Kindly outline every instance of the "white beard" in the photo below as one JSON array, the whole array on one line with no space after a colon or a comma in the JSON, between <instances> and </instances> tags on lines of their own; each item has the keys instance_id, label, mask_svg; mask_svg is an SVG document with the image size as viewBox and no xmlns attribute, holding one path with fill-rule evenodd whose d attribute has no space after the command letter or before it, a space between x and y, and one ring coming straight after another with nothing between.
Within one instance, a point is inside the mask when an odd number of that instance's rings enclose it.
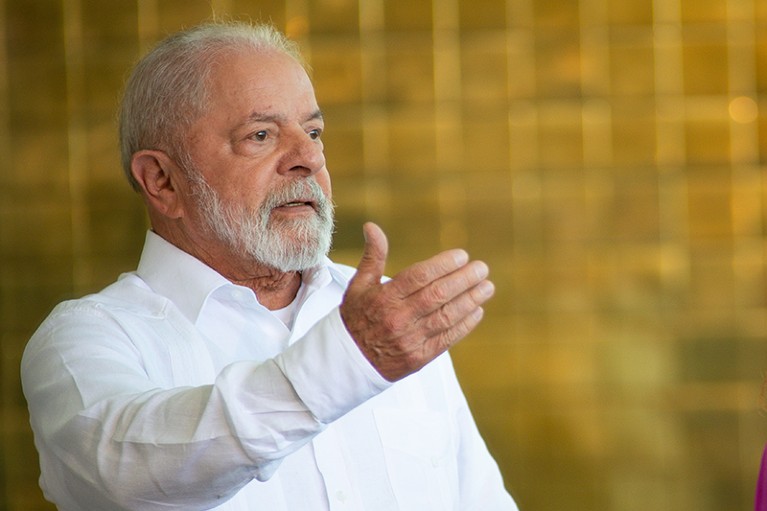
<instances>
[{"instance_id":1,"label":"white beard","mask_svg":"<svg viewBox=\"0 0 767 511\"><path fill-rule=\"evenodd\" d=\"M196 201L207 230L236 253L250 257L262 264L283 272L304 271L318 265L329 252L334 228L333 204L313 178L301 178L287 182L278 189L272 190L256 211L241 205L224 204L217 193L194 168L187 168ZM271 214L273 209L297 198L311 199L316 206L316 215L306 218L284 220L272 219Z\"/></svg>"}]
</instances>

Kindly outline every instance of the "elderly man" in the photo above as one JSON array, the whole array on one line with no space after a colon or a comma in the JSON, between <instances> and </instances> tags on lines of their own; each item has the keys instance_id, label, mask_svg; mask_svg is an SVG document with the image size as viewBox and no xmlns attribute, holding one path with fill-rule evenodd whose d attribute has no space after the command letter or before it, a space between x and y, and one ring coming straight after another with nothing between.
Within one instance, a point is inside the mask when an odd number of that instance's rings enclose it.
<instances>
[{"instance_id":1,"label":"elderly man","mask_svg":"<svg viewBox=\"0 0 767 511\"><path fill-rule=\"evenodd\" d=\"M474 424L445 351L472 330L482 318L482 305L493 293L486 266L460 250L447 251L410 267L389 280L381 279L387 254L387 240L378 226L366 223L364 252L356 270L327 260L333 226L330 179L322 150L323 117L296 47L271 27L234 24L205 24L166 39L139 63L127 83L121 114L121 140L125 173L146 204L151 225L138 268L99 293L58 305L30 340L22 362L22 380L41 463L41 485L47 498L66 511L195 510L511 510L516 508Z\"/></svg>"}]
</instances>

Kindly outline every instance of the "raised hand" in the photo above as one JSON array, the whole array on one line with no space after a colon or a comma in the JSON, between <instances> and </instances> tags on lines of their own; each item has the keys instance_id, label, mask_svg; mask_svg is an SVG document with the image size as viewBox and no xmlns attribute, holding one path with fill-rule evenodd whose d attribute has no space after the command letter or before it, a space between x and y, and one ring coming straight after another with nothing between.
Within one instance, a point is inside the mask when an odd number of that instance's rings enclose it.
<instances>
[{"instance_id":1,"label":"raised hand","mask_svg":"<svg viewBox=\"0 0 767 511\"><path fill-rule=\"evenodd\" d=\"M431 258L408 267L386 282L381 283L388 251L388 242L382 230L374 223L366 223L363 228L365 239L364 251L355 275L351 280L340 308L340 313L346 327L362 352L383 377L390 381L396 381L420 369L459 341L477 326L484 314L481 305L493 295L495 286L487 279L488 267L482 261L470 261L467 253L459 249L445 251Z\"/></svg>"}]
</instances>

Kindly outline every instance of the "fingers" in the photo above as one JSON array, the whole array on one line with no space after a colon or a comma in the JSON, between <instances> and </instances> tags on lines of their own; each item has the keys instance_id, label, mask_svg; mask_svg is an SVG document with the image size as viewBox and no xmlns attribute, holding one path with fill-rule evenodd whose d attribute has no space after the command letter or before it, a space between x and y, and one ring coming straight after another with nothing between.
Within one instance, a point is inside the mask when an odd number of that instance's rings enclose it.
<instances>
[{"instance_id":1,"label":"fingers","mask_svg":"<svg viewBox=\"0 0 767 511\"><path fill-rule=\"evenodd\" d=\"M477 307L469 314L463 317L459 322L447 329L441 330L424 342L425 350L431 353L432 359L442 354L459 341L465 337L479 325L484 315L484 311L481 307Z\"/></svg>"},{"instance_id":2,"label":"fingers","mask_svg":"<svg viewBox=\"0 0 767 511\"><path fill-rule=\"evenodd\" d=\"M427 314L484 281L488 277L489 269L483 261L472 261L462 267L427 284L411 295L416 304L420 305L423 314Z\"/></svg>"},{"instance_id":3,"label":"fingers","mask_svg":"<svg viewBox=\"0 0 767 511\"><path fill-rule=\"evenodd\" d=\"M384 233L379 226L371 222L367 222L363 227L363 231L365 242L362 256L357 268L357 272L352 282L359 286L369 286L379 284L383 276L388 250L388 241ZM350 286L355 285L350 282Z\"/></svg>"},{"instance_id":4,"label":"fingers","mask_svg":"<svg viewBox=\"0 0 767 511\"><path fill-rule=\"evenodd\" d=\"M419 325L428 337L438 335L443 331L453 328L469 317L481 310L481 306L493 296L495 289L493 283L487 280L483 280L473 287L440 306L418 320Z\"/></svg>"},{"instance_id":5,"label":"fingers","mask_svg":"<svg viewBox=\"0 0 767 511\"><path fill-rule=\"evenodd\" d=\"M397 343L386 347L391 351L391 356L381 362L377 367L380 373L390 381L395 381L401 378L419 370L430 362L444 353L474 330L480 323L484 315L484 311L481 307L477 307L448 328L440 329L431 336L426 338L416 338L415 342Z\"/></svg>"},{"instance_id":6,"label":"fingers","mask_svg":"<svg viewBox=\"0 0 767 511\"><path fill-rule=\"evenodd\" d=\"M413 264L393 277L392 282L392 286L401 297L405 297L417 292L436 280L449 274L465 266L469 260L468 254L463 249L453 249L441 253L427 260Z\"/></svg>"},{"instance_id":7,"label":"fingers","mask_svg":"<svg viewBox=\"0 0 767 511\"><path fill-rule=\"evenodd\" d=\"M342 321L361 351L382 376L391 381L396 381L420 369L461 339L477 326L483 315L482 305L494 294L494 285L487 279L489 271L486 264L480 261L471 261L464 250L450 250L408 267L385 283L381 283L388 251L388 242L383 232L376 224L368 223L364 225L365 243L362 256L355 275L350 282L339 309Z\"/></svg>"},{"instance_id":8,"label":"fingers","mask_svg":"<svg viewBox=\"0 0 767 511\"><path fill-rule=\"evenodd\" d=\"M489 270L486 264L480 261L472 261L452 272L426 284L412 294L401 299L408 299L409 307L402 312L409 315L402 322L409 323L423 323L433 330L439 328L447 328L490 298L494 292L494 287L491 282L486 280ZM398 276L392 281L386 285L396 285Z\"/></svg>"}]
</instances>

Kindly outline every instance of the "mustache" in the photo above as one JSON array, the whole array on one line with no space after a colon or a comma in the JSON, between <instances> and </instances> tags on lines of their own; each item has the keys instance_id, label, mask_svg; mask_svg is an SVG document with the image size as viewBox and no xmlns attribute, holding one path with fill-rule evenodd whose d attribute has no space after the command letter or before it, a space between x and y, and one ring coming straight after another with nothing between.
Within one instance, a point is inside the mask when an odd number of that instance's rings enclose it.
<instances>
[{"instance_id":1,"label":"mustache","mask_svg":"<svg viewBox=\"0 0 767 511\"><path fill-rule=\"evenodd\" d=\"M317 213L321 215L332 210L334 206L331 200L325 193L315 179L311 178L289 181L272 190L265 198L259 209L262 214L268 214L275 208L291 202L300 201L309 201Z\"/></svg>"},{"instance_id":2,"label":"mustache","mask_svg":"<svg viewBox=\"0 0 767 511\"><path fill-rule=\"evenodd\" d=\"M322 216L333 213L335 205L325 193L314 177L310 176L305 178L293 179L276 186L269 192L258 209L257 213L268 216L273 208L297 200L310 201L316 212ZM188 179L193 185L192 196L211 198L210 195L218 199L218 194L209 184L195 164L188 158L184 158L182 166Z\"/></svg>"}]
</instances>

